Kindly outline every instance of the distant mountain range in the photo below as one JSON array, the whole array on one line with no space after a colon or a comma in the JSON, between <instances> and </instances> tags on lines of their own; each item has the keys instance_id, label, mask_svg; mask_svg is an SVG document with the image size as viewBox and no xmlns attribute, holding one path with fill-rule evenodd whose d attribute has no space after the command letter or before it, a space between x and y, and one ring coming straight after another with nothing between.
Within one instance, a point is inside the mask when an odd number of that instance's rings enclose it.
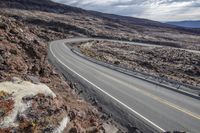
<instances>
[{"instance_id":1,"label":"distant mountain range","mask_svg":"<svg viewBox=\"0 0 200 133\"><path fill-rule=\"evenodd\" d=\"M200 28L200 20L198 21L179 21L171 22L167 22L167 24L169 24L173 25L178 26L189 28Z\"/></svg>"}]
</instances>

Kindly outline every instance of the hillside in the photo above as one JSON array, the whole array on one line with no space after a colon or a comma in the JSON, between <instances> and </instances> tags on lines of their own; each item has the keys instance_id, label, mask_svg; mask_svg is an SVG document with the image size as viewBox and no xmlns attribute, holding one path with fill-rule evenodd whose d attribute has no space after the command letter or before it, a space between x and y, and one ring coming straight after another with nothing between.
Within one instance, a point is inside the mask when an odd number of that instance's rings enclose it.
<instances>
[{"instance_id":1,"label":"hillside","mask_svg":"<svg viewBox=\"0 0 200 133\"><path fill-rule=\"evenodd\" d=\"M144 42L171 46L178 47L182 47L192 49L199 49L198 43L200 38L199 37L199 30L179 28L153 21L144 19L140 19L115 15L101 13L92 11L88 11L60 4L55 3L48 0L42 1L36 0L30 1L32 0L2 0L0 3L1 8L5 7L10 9L4 12L9 12L12 7L12 11L13 9L12 15L15 15L19 17L19 14L22 13L22 17L24 16L26 22L35 24L40 25L48 26L48 28L60 29L64 30L61 32L77 32L81 34L93 37L112 38L116 39L125 40ZM27 10L26 14L23 13L23 10ZM46 16L51 15L51 20ZM56 27L52 26L56 24ZM36 12L32 11L38 11Z\"/></svg>"},{"instance_id":2,"label":"hillside","mask_svg":"<svg viewBox=\"0 0 200 133\"><path fill-rule=\"evenodd\" d=\"M75 7L73 7L57 3L53 2L49 0L45 0L41 1L37 0L32 1L30 0L11 0L5 1L7 0L4 0L0 1L1 4L0 7L5 8L12 8L30 10L45 11L55 13L66 14L71 12L84 14L93 16L94 17L100 17L104 19L109 19L115 21L116 21L119 23L130 24L141 25L149 27L151 26L156 27L162 27L171 28L175 28L174 26L163 23L162 23L155 21L144 19L140 19L131 17L115 15L111 14L107 14L99 12L93 11L88 11Z\"/></svg>"},{"instance_id":3,"label":"hillside","mask_svg":"<svg viewBox=\"0 0 200 133\"><path fill-rule=\"evenodd\" d=\"M81 9L68 6L56 3L49 0L41 0L43 1L39 0L1 0L0 3L0 7L3 8L13 8L17 9L30 10L45 11L55 13L61 13L74 12L78 13L85 12L85 11Z\"/></svg>"},{"instance_id":4,"label":"hillside","mask_svg":"<svg viewBox=\"0 0 200 133\"><path fill-rule=\"evenodd\" d=\"M182 27L191 28L200 28L200 21L177 21L173 22L167 22L167 24L169 24Z\"/></svg>"},{"instance_id":5,"label":"hillside","mask_svg":"<svg viewBox=\"0 0 200 133\"><path fill-rule=\"evenodd\" d=\"M23 119L16 119L16 122L20 124L18 127L14 127L11 123L10 127L3 127L0 132L20 132L26 130L29 132L33 132L35 128L42 132L52 130L56 128L51 125L57 126L61 118L53 120L55 111L59 117L68 114L70 120L69 124L64 131L71 133L93 131L106 132L106 128L102 127L105 123L118 128L119 132L123 132L122 131L111 117L101 112L101 107L93 106L97 104L94 98L89 104L77 95L82 93L76 89L76 83L66 82L63 76L49 63L47 58L48 44L49 41L74 37L92 37L107 38L142 42L146 42L159 45L164 45L183 48L200 50L200 33L198 30L179 28L154 21L101 13L92 11L88 11L60 4L46 0L1 0L0 5L0 82L15 81L16 77L22 80L20 83L24 81L31 81L33 84L42 83L46 85L57 95L56 99L39 94L32 97L25 97L25 102L33 101L38 106L29 108L35 108L36 112L31 112L28 109ZM5 116L12 112L13 106L12 93L0 91L0 102L4 104L7 112L4 110L0 112L1 116L0 122L2 122ZM138 132L137 128L130 124L131 129L129 129L131 133ZM47 123L45 126L40 125L40 120L35 118L40 118L40 114L42 119ZM49 118L43 115L49 111ZM40 111L40 105L42 105L45 104L44 108ZM48 107L53 105L50 111ZM37 101L41 98L41 103ZM52 119L48 122L48 118ZM63 101L61 103L57 101Z\"/></svg>"}]
</instances>

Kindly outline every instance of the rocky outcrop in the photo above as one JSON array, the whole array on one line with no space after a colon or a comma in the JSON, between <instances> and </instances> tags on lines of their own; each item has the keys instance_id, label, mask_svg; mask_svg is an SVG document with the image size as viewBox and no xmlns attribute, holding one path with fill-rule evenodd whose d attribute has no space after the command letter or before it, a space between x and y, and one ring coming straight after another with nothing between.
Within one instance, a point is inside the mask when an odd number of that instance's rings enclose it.
<instances>
[{"instance_id":1,"label":"rocky outcrop","mask_svg":"<svg viewBox=\"0 0 200 133\"><path fill-rule=\"evenodd\" d=\"M69 121L69 118L67 114L66 106L62 102L62 100L57 97L46 85L40 83L36 84L30 82L24 81L15 77L12 82L4 82L0 83L0 91L1 97L0 101L1 105L1 113L0 122L1 132L7 132L5 131L14 132L51 132L60 128L60 123L62 123L63 119L67 119L65 123L64 128L59 129L60 133L64 130L67 125Z\"/></svg>"}]
</instances>

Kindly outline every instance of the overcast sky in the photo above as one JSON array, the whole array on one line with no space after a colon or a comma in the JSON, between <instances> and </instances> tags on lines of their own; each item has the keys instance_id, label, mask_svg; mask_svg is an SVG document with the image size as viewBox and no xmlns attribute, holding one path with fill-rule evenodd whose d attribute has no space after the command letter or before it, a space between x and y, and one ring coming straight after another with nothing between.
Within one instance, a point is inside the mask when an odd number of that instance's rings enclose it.
<instances>
[{"instance_id":1,"label":"overcast sky","mask_svg":"<svg viewBox=\"0 0 200 133\"><path fill-rule=\"evenodd\" d=\"M169 21L190 20L200 20L200 0L52 0L54 1L73 6L80 7L84 9L100 11L102 12L116 14L135 17L144 18L160 21Z\"/></svg>"}]
</instances>

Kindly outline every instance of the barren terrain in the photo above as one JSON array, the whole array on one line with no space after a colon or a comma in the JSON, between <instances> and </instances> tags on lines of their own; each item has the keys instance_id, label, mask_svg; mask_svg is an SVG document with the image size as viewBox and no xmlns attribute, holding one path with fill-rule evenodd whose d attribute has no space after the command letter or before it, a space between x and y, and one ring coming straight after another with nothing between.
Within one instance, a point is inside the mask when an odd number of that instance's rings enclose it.
<instances>
[{"instance_id":1,"label":"barren terrain","mask_svg":"<svg viewBox=\"0 0 200 133\"><path fill-rule=\"evenodd\" d=\"M37 120L32 123L33 117L38 117L42 114L39 105L45 105L42 111L47 111L50 105L53 113L60 110L65 110L71 120L64 132L74 133L85 132L106 132L105 123L112 125L115 123L110 117L98 111L98 107L95 107L78 96L79 92L76 89L75 83L71 83L65 80L59 72L49 63L47 58L48 42L59 39L64 39L74 37L94 37L109 38L121 40L126 40L152 43L158 45L165 45L190 49L195 49L200 50L200 34L199 30L179 28L148 20L110 15L95 12L91 12L76 8L55 3L48 0L0 0L0 82L10 81L14 78L17 77L24 81L29 81L35 83L39 82L45 84L56 94L57 98L53 99L40 94L28 98L23 101L26 103L30 101L36 105L32 107L32 112L30 118L16 120L22 123L18 128L10 127L4 127L0 125L0 132L34 132L33 127L40 133L53 128L46 127L39 124L41 121ZM165 59L160 57L165 55L167 60L171 50L154 48L150 50L142 47L137 47L137 56L132 56L138 60L133 62L134 59L129 60L126 53L130 46L126 46L127 48L117 48L110 49L116 45L108 44L111 46L96 47L92 47L87 50L92 52L97 50L99 55L89 55L96 58L105 53L111 62L116 57L115 53L122 52L121 57L115 59L124 62L117 64L157 74L161 74L162 70L167 71L163 76L169 75L173 78L183 77L179 79L184 81L186 77L191 80L185 81L194 84L199 84L199 60L199 56L185 52L180 52L180 54L188 58L180 60L187 61L188 65L184 70L180 68L186 65L177 65L177 70L181 73L172 76L171 68L175 65L169 66L173 63L167 63L170 69L159 69L161 66L166 67L162 60ZM8 115L13 109L14 102L10 93L2 91L0 93L0 120L3 124L4 117ZM152 54L153 60L149 62L150 57L146 57L147 53ZM59 121L48 121L47 126ZM138 56L145 60L139 64L136 63L140 62ZM54 118L53 116L47 117L43 115L43 119ZM107 51L105 52L99 52L100 49ZM198 63L192 66L191 63ZM176 55L176 51L171 52ZM59 117L63 115L58 113ZM143 56L140 52L144 52ZM155 66L156 62L160 62ZM30 112L25 113L30 115ZM133 50L135 48L131 46Z\"/></svg>"},{"instance_id":2,"label":"barren terrain","mask_svg":"<svg viewBox=\"0 0 200 133\"><path fill-rule=\"evenodd\" d=\"M50 29L54 31L60 32L76 36L85 36L105 38L110 38L120 40L124 40L142 42L146 42L155 44L160 45L164 45L183 48L200 50L199 41L200 43L200 33L199 29L187 29L173 26L149 20L113 15L96 12L91 11L91 12L76 8L55 3L48 0L41 2L37 0L32 1L30 0L20 0L16 1L10 0L2 0L0 3L0 7L5 10L1 12L8 13L12 16L17 18L15 19L23 19L23 21L29 24L33 24Z\"/></svg>"},{"instance_id":3,"label":"barren terrain","mask_svg":"<svg viewBox=\"0 0 200 133\"><path fill-rule=\"evenodd\" d=\"M145 46L131 45L129 44L105 41L91 41L86 43L82 43L79 47L81 52L86 55L91 57L105 62L114 64L118 66L150 74L156 76L158 76L188 84L196 86L200 86L200 53L190 52L182 49L178 49L171 47L165 47Z\"/></svg>"}]
</instances>

